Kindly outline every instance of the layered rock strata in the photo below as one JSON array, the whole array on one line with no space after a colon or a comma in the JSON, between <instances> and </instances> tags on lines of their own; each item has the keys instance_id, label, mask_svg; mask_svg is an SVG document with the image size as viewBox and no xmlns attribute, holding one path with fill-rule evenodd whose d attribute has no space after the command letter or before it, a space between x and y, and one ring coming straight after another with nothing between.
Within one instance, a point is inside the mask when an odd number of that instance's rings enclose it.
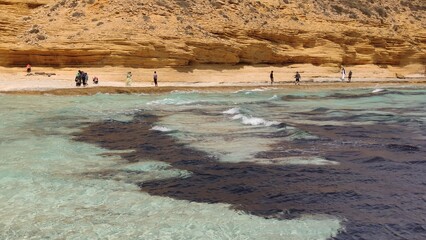
<instances>
[{"instance_id":1,"label":"layered rock strata","mask_svg":"<svg viewBox=\"0 0 426 240\"><path fill-rule=\"evenodd\" d=\"M147 0L143 1L125 0L87 0L83 1L69 0L0 0L0 66L20 66L28 63L41 66L55 66L59 67L80 65L93 66L120 66L143 67L183 66L199 64L282 64L305 63L332 66L369 64L403 66L410 64L426 64L426 2L421 0L404 1L394 0L383 1L347 0L306 0L302 1L288 0Z\"/></svg>"}]
</instances>

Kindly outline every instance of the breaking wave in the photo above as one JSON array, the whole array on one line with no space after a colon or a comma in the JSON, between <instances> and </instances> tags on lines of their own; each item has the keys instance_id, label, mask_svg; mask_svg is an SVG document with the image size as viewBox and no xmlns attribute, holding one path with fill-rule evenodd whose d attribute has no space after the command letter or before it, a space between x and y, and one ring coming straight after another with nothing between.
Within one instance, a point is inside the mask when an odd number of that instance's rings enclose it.
<instances>
[{"instance_id":1,"label":"breaking wave","mask_svg":"<svg viewBox=\"0 0 426 240\"><path fill-rule=\"evenodd\" d=\"M223 112L222 113L226 115L233 115L230 119L237 120L241 120L241 121L244 125L261 126L266 126L268 127L281 124L280 122L274 121L269 121L262 118L249 116L242 114L240 108L236 107L230 109Z\"/></svg>"},{"instance_id":2,"label":"breaking wave","mask_svg":"<svg viewBox=\"0 0 426 240\"><path fill-rule=\"evenodd\" d=\"M153 126L151 129L151 130L163 132L169 132L173 131L172 129L162 126Z\"/></svg>"},{"instance_id":3,"label":"breaking wave","mask_svg":"<svg viewBox=\"0 0 426 240\"><path fill-rule=\"evenodd\" d=\"M240 113L240 109L236 107L237 108L233 108L225 111L222 113L228 115L232 115L239 114Z\"/></svg>"},{"instance_id":4,"label":"breaking wave","mask_svg":"<svg viewBox=\"0 0 426 240\"><path fill-rule=\"evenodd\" d=\"M269 127L269 126L278 125L280 124L280 122L274 121L268 121L262 118L254 117L249 117L241 114L237 114L232 117L233 120L241 120L241 122L245 125L259 126L262 125Z\"/></svg>"}]
</instances>

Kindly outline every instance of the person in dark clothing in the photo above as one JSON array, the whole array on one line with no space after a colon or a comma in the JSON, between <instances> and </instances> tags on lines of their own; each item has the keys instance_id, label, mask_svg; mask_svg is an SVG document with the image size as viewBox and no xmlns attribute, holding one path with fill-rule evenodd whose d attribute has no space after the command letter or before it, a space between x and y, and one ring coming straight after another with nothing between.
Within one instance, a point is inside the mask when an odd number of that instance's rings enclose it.
<instances>
[{"instance_id":1,"label":"person in dark clothing","mask_svg":"<svg viewBox=\"0 0 426 240\"><path fill-rule=\"evenodd\" d=\"M88 78L89 78L87 73L85 72L83 72L82 79L83 86L87 86L88 84Z\"/></svg>"},{"instance_id":2,"label":"person in dark clothing","mask_svg":"<svg viewBox=\"0 0 426 240\"><path fill-rule=\"evenodd\" d=\"M348 75L348 82L351 82L352 75L352 71L350 71Z\"/></svg>"},{"instance_id":3,"label":"person in dark clothing","mask_svg":"<svg viewBox=\"0 0 426 240\"><path fill-rule=\"evenodd\" d=\"M95 76L93 79L93 83L96 84L98 84L99 80L98 77Z\"/></svg>"},{"instance_id":4,"label":"person in dark clothing","mask_svg":"<svg viewBox=\"0 0 426 240\"><path fill-rule=\"evenodd\" d=\"M155 70L154 73L153 77L154 83L156 87L158 86L157 82L158 76Z\"/></svg>"},{"instance_id":5,"label":"person in dark clothing","mask_svg":"<svg viewBox=\"0 0 426 240\"><path fill-rule=\"evenodd\" d=\"M295 77L295 85L300 85L300 82L301 76L297 70Z\"/></svg>"},{"instance_id":6,"label":"person in dark clothing","mask_svg":"<svg viewBox=\"0 0 426 240\"><path fill-rule=\"evenodd\" d=\"M273 71L270 72L270 76L271 86L273 84L274 80L274 76Z\"/></svg>"},{"instance_id":7,"label":"person in dark clothing","mask_svg":"<svg viewBox=\"0 0 426 240\"><path fill-rule=\"evenodd\" d=\"M82 78L82 71L80 70L79 69L75 78L76 85L77 87L81 86Z\"/></svg>"}]
</instances>

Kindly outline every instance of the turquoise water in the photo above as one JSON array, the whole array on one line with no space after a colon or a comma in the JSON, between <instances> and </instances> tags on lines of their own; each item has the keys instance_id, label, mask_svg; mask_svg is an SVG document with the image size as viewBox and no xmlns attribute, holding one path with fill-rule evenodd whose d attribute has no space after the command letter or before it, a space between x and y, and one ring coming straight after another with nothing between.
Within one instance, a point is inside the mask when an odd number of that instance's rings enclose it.
<instances>
[{"instance_id":1,"label":"turquoise water","mask_svg":"<svg viewBox=\"0 0 426 240\"><path fill-rule=\"evenodd\" d=\"M99 144L82 141L77 138L88 128L118 124L122 126L135 125L136 116L147 114L155 115L158 120L149 124L149 134L167 137L176 141L175 147L183 146L204 153L210 160L221 164L267 166L289 169L312 169L351 168L337 157L331 157L319 149L303 148L294 153L284 142L291 144L317 141L323 138L317 128L333 126L342 128L365 127L380 125L396 125L410 130L411 137L420 151L424 150L422 144L426 139L424 131L425 121L426 91L422 89L396 89L374 94L371 89L343 91L290 92L283 90L258 90L223 93L177 92L160 95L117 95L99 94L92 96L20 96L0 95L0 154L0 239L46 238L95 239L323 239L351 232L351 216L344 211L330 211L310 210L293 217L276 217L276 213L261 214L250 207L239 209L235 202L224 198L219 201L203 201L166 193L155 193L150 190L150 183L173 181L191 182L200 174L150 154L136 154L140 151L132 145L133 140L120 138L123 147L114 149L103 146L103 142L110 141L103 135L91 135ZM131 155L138 160L130 162L123 155ZM287 212L286 206L282 205L277 212ZM330 141L331 148L339 148L338 144ZM179 159L180 154L167 157ZM310 192L309 187L299 192ZM361 143L353 141L354 145Z\"/></svg>"}]
</instances>

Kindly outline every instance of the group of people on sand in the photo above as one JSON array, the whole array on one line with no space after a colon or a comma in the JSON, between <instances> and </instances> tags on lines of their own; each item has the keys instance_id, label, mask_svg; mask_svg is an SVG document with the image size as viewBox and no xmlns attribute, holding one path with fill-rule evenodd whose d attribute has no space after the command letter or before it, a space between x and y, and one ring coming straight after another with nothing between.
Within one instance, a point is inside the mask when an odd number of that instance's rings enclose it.
<instances>
[{"instance_id":1,"label":"group of people on sand","mask_svg":"<svg viewBox=\"0 0 426 240\"><path fill-rule=\"evenodd\" d=\"M78 71L75 78L76 86L78 87L82 85L87 87L89 77L87 72L86 72L79 70ZM297 70L294 76L295 79L294 84L296 85L300 85L301 76L299 72ZM126 86L131 86L132 82L132 73L128 71L126 81ZM158 85L158 76L156 71L154 71L153 76L153 81L155 86L157 87ZM346 71L344 67L342 67L341 70L341 81L345 81L346 75ZM274 71L270 71L270 84L272 85L274 82ZM98 84L100 80L96 76L92 78L93 84ZM28 74L32 73L31 72L31 65L27 64L26 69ZM348 82L351 82L352 76L352 71L349 71L348 76Z\"/></svg>"},{"instance_id":2,"label":"group of people on sand","mask_svg":"<svg viewBox=\"0 0 426 240\"><path fill-rule=\"evenodd\" d=\"M80 85L87 86L88 84L88 80L89 78L88 73L80 70L79 69L75 78L76 85L77 87L82 86ZM126 81L126 86L130 87L132 84L132 72L128 72L127 74ZM156 71L154 71L153 78L154 84L157 88L158 84L158 76ZM93 80L93 84L98 84L99 82L99 81L98 77L94 76L92 82Z\"/></svg>"},{"instance_id":3,"label":"group of people on sand","mask_svg":"<svg viewBox=\"0 0 426 240\"><path fill-rule=\"evenodd\" d=\"M294 76L295 80L294 84L296 85L300 85L301 76L299 72L297 70L296 73ZM341 81L344 81L346 77L346 71L344 67L343 66L341 72L342 74ZM270 80L271 86L274 82L274 73L272 70L270 73ZM349 71L348 78L348 82L351 82L352 76L352 71Z\"/></svg>"},{"instance_id":4,"label":"group of people on sand","mask_svg":"<svg viewBox=\"0 0 426 240\"><path fill-rule=\"evenodd\" d=\"M300 73L297 70L296 73L294 77L295 79L295 85L300 85L300 81L301 77ZM274 73L272 70L270 73L270 78L271 86L274 82Z\"/></svg>"},{"instance_id":5,"label":"group of people on sand","mask_svg":"<svg viewBox=\"0 0 426 240\"><path fill-rule=\"evenodd\" d=\"M130 87L132 83L132 72L128 72L127 74L126 81L126 86ZM153 81L156 88L158 85L158 76L155 70L153 76Z\"/></svg>"},{"instance_id":6,"label":"group of people on sand","mask_svg":"<svg viewBox=\"0 0 426 240\"><path fill-rule=\"evenodd\" d=\"M76 86L78 87L82 86L80 85L87 86L88 84L88 80L89 78L88 73L80 70L78 70L78 71L75 78ZM95 76L92 81L93 81L94 84L98 84L99 83L99 79Z\"/></svg>"},{"instance_id":7,"label":"group of people on sand","mask_svg":"<svg viewBox=\"0 0 426 240\"><path fill-rule=\"evenodd\" d=\"M345 81L346 75L346 71L344 67L343 66L341 72L342 74L341 81ZM352 71L350 69L348 76L348 82L351 82L352 75Z\"/></svg>"}]
</instances>

